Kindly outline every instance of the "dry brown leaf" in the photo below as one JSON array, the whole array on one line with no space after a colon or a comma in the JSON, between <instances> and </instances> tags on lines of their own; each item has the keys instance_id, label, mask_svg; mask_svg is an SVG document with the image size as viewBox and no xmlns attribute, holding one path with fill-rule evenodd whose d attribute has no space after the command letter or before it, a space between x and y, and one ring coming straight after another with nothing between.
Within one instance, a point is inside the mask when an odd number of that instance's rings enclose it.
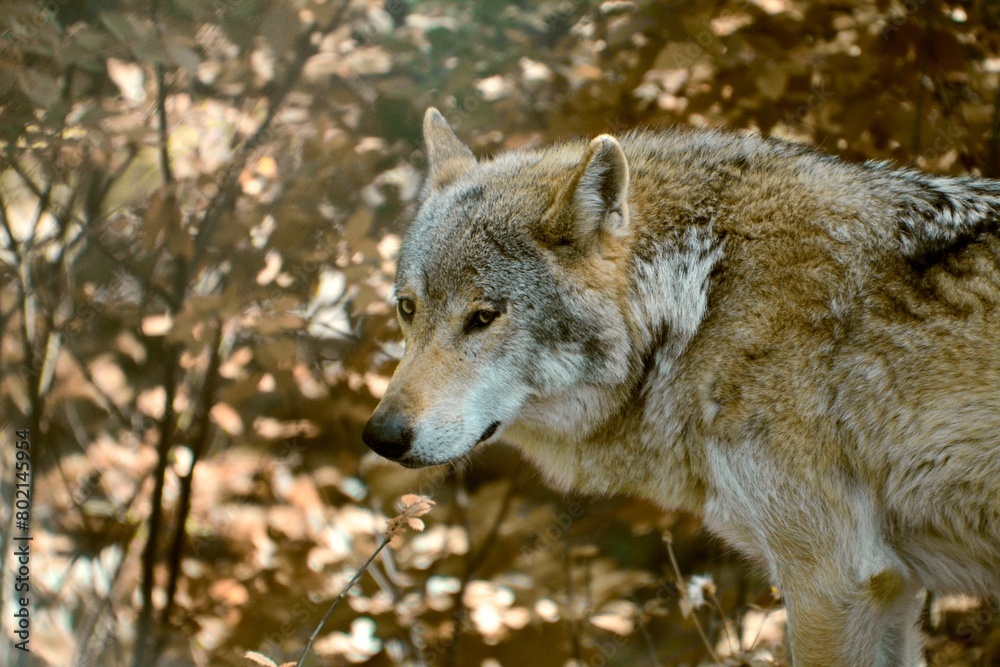
<instances>
[{"instance_id":1,"label":"dry brown leaf","mask_svg":"<svg viewBox=\"0 0 1000 667\"><path fill-rule=\"evenodd\" d=\"M243 422L237 410L228 404L223 402L218 402L210 409L210 416L213 421L228 434L234 436L241 435L244 431L244 427Z\"/></svg>"},{"instance_id":2,"label":"dry brown leaf","mask_svg":"<svg viewBox=\"0 0 1000 667\"><path fill-rule=\"evenodd\" d=\"M173 325L172 317L168 312L160 315L151 315L143 318L141 328L144 335L152 337L163 336L170 332Z\"/></svg>"},{"instance_id":3,"label":"dry brown leaf","mask_svg":"<svg viewBox=\"0 0 1000 667\"><path fill-rule=\"evenodd\" d=\"M424 522L417 518L430 512L436 502L424 496L415 494L406 494L401 497L402 513L388 521L387 532L388 536L396 538L405 526L409 526L411 529L420 531L424 529Z\"/></svg>"},{"instance_id":4,"label":"dry brown leaf","mask_svg":"<svg viewBox=\"0 0 1000 667\"><path fill-rule=\"evenodd\" d=\"M244 655L244 657L259 665L266 667L278 667L277 663L269 657L255 651L247 651ZM291 665L295 663L287 663Z\"/></svg>"}]
</instances>

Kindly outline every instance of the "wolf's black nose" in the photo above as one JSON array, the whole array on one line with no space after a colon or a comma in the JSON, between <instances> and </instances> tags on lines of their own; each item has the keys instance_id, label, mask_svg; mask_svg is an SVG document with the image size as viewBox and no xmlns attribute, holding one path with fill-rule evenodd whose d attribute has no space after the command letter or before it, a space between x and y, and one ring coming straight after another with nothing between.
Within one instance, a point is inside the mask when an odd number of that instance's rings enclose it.
<instances>
[{"instance_id":1,"label":"wolf's black nose","mask_svg":"<svg viewBox=\"0 0 1000 667\"><path fill-rule=\"evenodd\" d=\"M365 426L362 434L362 438L366 445L381 456L393 460L399 459L409 451L412 445L413 433L406 418L397 413L381 413L377 409Z\"/></svg>"}]
</instances>

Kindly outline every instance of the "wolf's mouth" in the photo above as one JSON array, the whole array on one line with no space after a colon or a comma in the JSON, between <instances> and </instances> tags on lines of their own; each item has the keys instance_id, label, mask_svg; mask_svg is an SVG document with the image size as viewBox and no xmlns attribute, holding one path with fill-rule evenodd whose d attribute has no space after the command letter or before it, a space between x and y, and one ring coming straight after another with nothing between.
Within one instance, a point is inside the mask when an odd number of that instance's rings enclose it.
<instances>
[{"instance_id":1,"label":"wolf's mouth","mask_svg":"<svg viewBox=\"0 0 1000 667\"><path fill-rule=\"evenodd\" d=\"M411 456L404 456L393 460L407 468L421 468L436 465L443 465L454 459L434 460L429 460ZM477 445L487 440L496 434L501 425L501 421L496 421L488 426L475 444Z\"/></svg>"},{"instance_id":2,"label":"wolf's mouth","mask_svg":"<svg viewBox=\"0 0 1000 667\"><path fill-rule=\"evenodd\" d=\"M489 425L477 441L477 445L493 436L496 432L500 425L500 421L496 421Z\"/></svg>"},{"instance_id":3,"label":"wolf's mouth","mask_svg":"<svg viewBox=\"0 0 1000 667\"><path fill-rule=\"evenodd\" d=\"M407 468L412 469L418 469L430 466L435 464L407 458L398 459L397 463Z\"/></svg>"}]
</instances>

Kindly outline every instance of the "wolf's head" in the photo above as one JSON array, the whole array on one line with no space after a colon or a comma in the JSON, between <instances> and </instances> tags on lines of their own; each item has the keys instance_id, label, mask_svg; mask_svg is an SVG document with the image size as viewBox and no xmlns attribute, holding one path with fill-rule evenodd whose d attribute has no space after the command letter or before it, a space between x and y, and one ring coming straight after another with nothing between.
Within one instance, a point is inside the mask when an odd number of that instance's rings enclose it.
<instances>
[{"instance_id":1,"label":"wolf's head","mask_svg":"<svg viewBox=\"0 0 1000 667\"><path fill-rule=\"evenodd\" d=\"M559 413L559 428L571 430L593 415L581 414L592 401L573 400L588 388L622 383L628 373L626 300L620 259L628 242L628 165L617 140L605 134L588 143L568 144L547 150L506 153L481 163L455 135L436 108L425 114L423 130L429 164L421 206L401 248L395 290L399 320L405 339L405 353L382 400L364 429L363 440L377 453L411 467L440 464L466 454L478 443L494 440L511 423L528 421L544 425L550 413Z\"/></svg>"}]
</instances>

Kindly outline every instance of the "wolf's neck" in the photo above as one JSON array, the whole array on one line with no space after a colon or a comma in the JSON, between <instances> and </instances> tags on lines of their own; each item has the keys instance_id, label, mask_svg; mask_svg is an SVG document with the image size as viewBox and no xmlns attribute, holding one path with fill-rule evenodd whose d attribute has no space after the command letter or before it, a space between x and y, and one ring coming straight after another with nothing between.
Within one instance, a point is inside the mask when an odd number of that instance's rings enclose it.
<instances>
[{"instance_id":1,"label":"wolf's neck","mask_svg":"<svg viewBox=\"0 0 1000 667\"><path fill-rule=\"evenodd\" d=\"M681 354L697 331L707 312L711 272L722 255L722 244L714 235L710 225L689 226L665 237L653 239L637 239L637 244L642 244L642 250L633 254L631 288L629 299L635 348L649 350L668 346L670 351Z\"/></svg>"},{"instance_id":2,"label":"wolf's neck","mask_svg":"<svg viewBox=\"0 0 1000 667\"><path fill-rule=\"evenodd\" d=\"M615 411L622 416L617 427L617 441L620 473L605 482L623 491L637 493L668 507L684 507L697 512L700 508L703 479L700 464L691 453L699 451L699 444L689 440L697 437L697 429L689 428L697 399L682 379L683 356L707 316L712 274L723 254L723 243L713 233L710 224L690 227L664 238L646 239L641 251L632 258L629 303L632 336L631 388L622 394L628 397Z\"/></svg>"},{"instance_id":3,"label":"wolf's neck","mask_svg":"<svg viewBox=\"0 0 1000 667\"><path fill-rule=\"evenodd\" d=\"M680 447L685 414L680 404L686 392L674 382L677 364L707 313L710 276L723 251L708 227L692 228L666 239L644 239L641 256L632 256L625 316L629 321L627 379L620 386L585 382L573 390L528 407L520 420L507 429L504 437L527 452L558 486L593 493L635 493L668 506L693 506L691 488L699 483Z\"/></svg>"}]
</instances>

